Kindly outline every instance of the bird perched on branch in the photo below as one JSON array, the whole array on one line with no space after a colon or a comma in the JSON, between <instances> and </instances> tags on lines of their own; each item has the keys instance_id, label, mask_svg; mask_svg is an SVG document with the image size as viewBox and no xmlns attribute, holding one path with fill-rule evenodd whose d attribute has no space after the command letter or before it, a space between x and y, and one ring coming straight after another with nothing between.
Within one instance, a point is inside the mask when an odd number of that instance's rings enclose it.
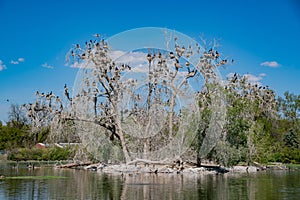
<instances>
[{"instance_id":1,"label":"bird perched on branch","mask_svg":"<svg viewBox=\"0 0 300 200\"><path fill-rule=\"evenodd\" d=\"M68 100L70 100L70 98L68 88L66 84L65 84L64 88L65 94Z\"/></svg>"},{"instance_id":2,"label":"bird perched on branch","mask_svg":"<svg viewBox=\"0 0 300 200\"><path fill-rule=\"evenodd\" d=\"M94 37L99 38L100 38L100 34L97 33L93 35Z\"/></svg>"},{"instance_id":3,"label":"bird perched on branch","mask_svg":"<svg viewBox=\"0 0 300 200\"><path fill-rule=\"evenodd\" d=\"M179 68L183 68L182 67L179 62L175 62L175 64L174 64L177 71Z\"/></svg>"},{"instance_id":4,"label":"bird perched on branch","mask_svg":"<svg viewBox=\"0 0 300 200\"><path fill-rule=\"evenodd\" d=\"M149 52L147 55L147 59L149 62L150 64L152 60L152 56Z\"/></svg>"},{"instance_id":5,"label":"bird perched on branch","mask_svg":"<svg viewBox=\"0 0 300 200\"><path fill-rule=\"evenodd\" d=\"M175 57L174 53L172 52L169 53L170 59L174 59Z\"/></svg>"},{"instance_id":6,"label":"bird perched on branch","mask_svg":"<svg viewBox=\"0 0 300 200\"><path fill-rule=\"evenodd\" d=\"M215 56L216 59L220 58L218 57L220 56L218 51L216 51Z\"/></svg>"}]
</instances>

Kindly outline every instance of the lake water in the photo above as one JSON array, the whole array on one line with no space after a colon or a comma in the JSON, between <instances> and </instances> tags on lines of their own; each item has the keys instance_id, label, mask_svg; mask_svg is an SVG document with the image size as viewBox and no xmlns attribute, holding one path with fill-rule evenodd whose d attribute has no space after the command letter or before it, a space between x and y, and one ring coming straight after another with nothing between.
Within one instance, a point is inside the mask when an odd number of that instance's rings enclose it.
<instances>
[{"instance_id":1,"label":"lake water","mask_svg":"<svg viewBox=\"0 0 300 200\"><path fill-rule=\"evenodd\" d=\"M82 170L62 169L58 169L46 167L31 169L24 167L14 168L10 165L6 164L0 164L0 175L4 175L6 178L0 179L0 199L157 199L161 200L166 199L248 199L270 200L281 199L300 199L300 171L266 171L250 174L231 174L207 175L157 174L135 174L119 175L103 174L95 172Z\"/></svg>"}]
</instances>

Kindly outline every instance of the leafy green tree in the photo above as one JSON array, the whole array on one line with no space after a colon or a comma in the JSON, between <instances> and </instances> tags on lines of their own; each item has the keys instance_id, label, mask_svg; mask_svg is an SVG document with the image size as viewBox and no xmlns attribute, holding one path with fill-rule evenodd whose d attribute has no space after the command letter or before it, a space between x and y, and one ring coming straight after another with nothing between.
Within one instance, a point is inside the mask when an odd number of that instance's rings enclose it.
<instances>
[{"instance_id":1,"label":"leafy green tree","mask_svg":"<svg viewBox=\"0 0 300 200\"><path fill-rule=\"evenodd\" d=\"M297 125L299 129L300 108L300 95L296 95L287 91L287 92L284 93L284 98L280 97L278 97L279 109L280 113L281 113L283 118L291 121L296 125Z\"/></svg>"},{"instance_id":2,"label":"leafy green tree","mask_svg":"<svg viewBox=\"0 0 300 200\"><path fill-rule=\"evenodd\" d=\"M23 129L19 129L18 127L14 127L13 123L8 122L6 126L2 126L0 129L0 136L1 134L0 141L0 149L5 150L3 149L9 150L13 150L19 147L27 147L29 146L31 142L31 138L29 137L28 132L25 128Z\"/></svg>"},{"instance_id":3,"label":"leafy green tree","mask_svg":"<svg viewBox=\"0 0 300 200\"><path fill-rule=\"evenodd\" d=\"M235 73L233 76L228 78L225 88L227 107L227 123L224 131L224 135L223 139L215 149L214 158L226 165L233 165L239 162L245 162L249 163L255 160L268 160L268 158L262 159L264 157L269 157L263 153L268 151L263 146L268 146L270 139L270 130L266 127L270 127L264 124L277 118L275 96L274 92L267 87L260 86L257 84L249 82L246 76L241 76Z\"/></svg>"},{"instance_id":4,"label":"leafy green tree","mask_svg":"<svg viewBox=\"0 0 300 200\"><path fill-rule=\"evenodd\" d=\"M289 147L290 148L295 148L295 149L299 148L299 143L298 138L296 134L293 129L290 129L289 132L284 135L284 139L283 139L285 146Z\"/></svg>"}]
</instances>

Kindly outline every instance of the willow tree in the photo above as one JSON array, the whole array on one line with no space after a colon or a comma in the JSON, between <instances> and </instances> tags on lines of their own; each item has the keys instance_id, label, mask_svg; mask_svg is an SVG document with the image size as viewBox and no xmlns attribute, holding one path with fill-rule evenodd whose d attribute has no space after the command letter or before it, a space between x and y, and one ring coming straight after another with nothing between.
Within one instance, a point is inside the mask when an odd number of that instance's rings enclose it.
<instances>
[{"instance_id":1,"label":"willow tree","mask_svg":"<svg viewBox=\"0 0 300 200\"><path fill-rule=\"evenodd\" d=\"M27 107L29 116L36 124L48 123L55 124L57 128L62 124L73 122L76 127L75 132L82 129L79 135L81 141L87 145L93 142L98 146L104 146L109 143L120 148L126 163L130 163L133 159L140 158L154 160L170 160L183 153L194 138L198 130L201 119L200 115L202 110L198 103L199 99L206 98L198 94L210 93L211 99L209 105L217 104L215 112L220 106L220 95L217 89L208 89L210 84L217 84L219 77L215 71L219 66L227 64L227 60L221 60L219 52L212 48L208 49L200 47L199 43L183 44L177 36L169 38L173 45L172 50L150 49L138 53L142 62L140 67L130 65L130 63L122 62L122 56L115 58L113 56L115 52L110 47L108 43L97 34L95 40L90 40L82 46L78 44L73 47L68 54L68 60L73 64L81 67L77 80L77 84L72 96L66 84L64 88L65 96L61 98L51 93L45 94L37 92L38 100ZM214 147L210 139L219 139L215 136L211 137L207 133L206 146L200 150L207 154ZM216 128L210 125L208 133L216 132ZM136 54L138 52L129 52L123 56ZM90 138L91 133L95 131L95 137ZM222 130L222 124L217 128ZM210 122L218 120L214 118Z\"/></svg>"},{"instance_id":2,"label":"willow tree","mask_svg":"<svg viewBox=\"0 0 300 200\"><path fill-rule=\"evenodd\" d=\"M215 149L215 154L212 156L225 165L229 165L236 164L241 161L249 163L255 159L257 162L264 159L261 157L266 157L268 153L273 152L272 146L271 131L268 127L268 124L277 119L277 105L274 91L267 86L263 86L256 83L251 82L246 75L242 76L236 73L229 77L224 85L224 91L226 94L227 116L227 122L224 128L223 140L220 140L220 142Z\"/></svg>"}]
</instances>

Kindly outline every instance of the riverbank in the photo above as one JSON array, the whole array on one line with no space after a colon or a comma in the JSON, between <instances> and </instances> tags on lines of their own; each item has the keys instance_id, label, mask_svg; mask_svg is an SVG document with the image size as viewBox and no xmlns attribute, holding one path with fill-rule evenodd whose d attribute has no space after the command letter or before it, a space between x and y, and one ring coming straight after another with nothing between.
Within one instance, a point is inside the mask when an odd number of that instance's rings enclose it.
<instances>
[{"instance_id":1,"label":"riverbank","mask_svg":"<svg viewBox=\"0 0 300 200\"><path fill-rule=\"evenodd\" d=\"M117 165L107 165L102 163L93 164L89 165L83 167L83 169L97 171L101 173L106 173L110 174L119 173L123 174L126 173L143 173L166 174L213 174L236 173L254 173L259 171L272 170L293 170L300 169L300 165L291 165L287 166L281 163L273 163L264 166L256 164L252 166L247 166L237 165L239 166L226 167L218 165L210 164L204 164L200 167L193 165L184 163L182 164L178 164L174 163L173 165L155 164L143 164L127 165L123 164Z\"/></svg>"},{"instance_id":2,"label":"riverbank","mask_svg":"<svg viewBox=\"0 0 300 200\"><path fill-rule=\"evenodd\" d=\"M158 174L213 174L236 173L254 173L259 171L268 170L273 170L277 169L284 170L289 168L283 166L282 164L280 168L272 167L267 166L263 168L258 166L240 166L226 167L218 165L210 164L203 164L202 166L198 167L194 165L183 163L185 164L177 164L175 163L171 165L163 164L139 164L129 165L123 164L113 165L109 165L102 163L89 164L89 163L72 163L64 165L56 166L58 168L80 168L85 170L89 170L96 171L100 173L115 174L130 174L135 173Z\"/></svg>"},{"instance_id":3,"label":"riverbank","mask_svg":"<svg viewBox=\"0 0 300 200\"><path fill-rule=\"evenodd\" d=\"M71 160L59 161L33 161L1 161L1 163L5 163L12 168L31 168L31 169L44 167L65 168L96 171L100 173L113 174L138 174L142 173L147 174L214 174L237 173L254 173L259 171L268 170L300 170L300 165L294 164L271 163L268 165L263 166L258 164L251 166L245 166L241 165L229 167L226 167L210 163L203 163L201 167L197 167L195 164L191 163L179 162L171 164L158 164L136 163L127 165L125 164L107 164L103 163L81 162L75 162Z\"/></svg>"}]
</instances>

